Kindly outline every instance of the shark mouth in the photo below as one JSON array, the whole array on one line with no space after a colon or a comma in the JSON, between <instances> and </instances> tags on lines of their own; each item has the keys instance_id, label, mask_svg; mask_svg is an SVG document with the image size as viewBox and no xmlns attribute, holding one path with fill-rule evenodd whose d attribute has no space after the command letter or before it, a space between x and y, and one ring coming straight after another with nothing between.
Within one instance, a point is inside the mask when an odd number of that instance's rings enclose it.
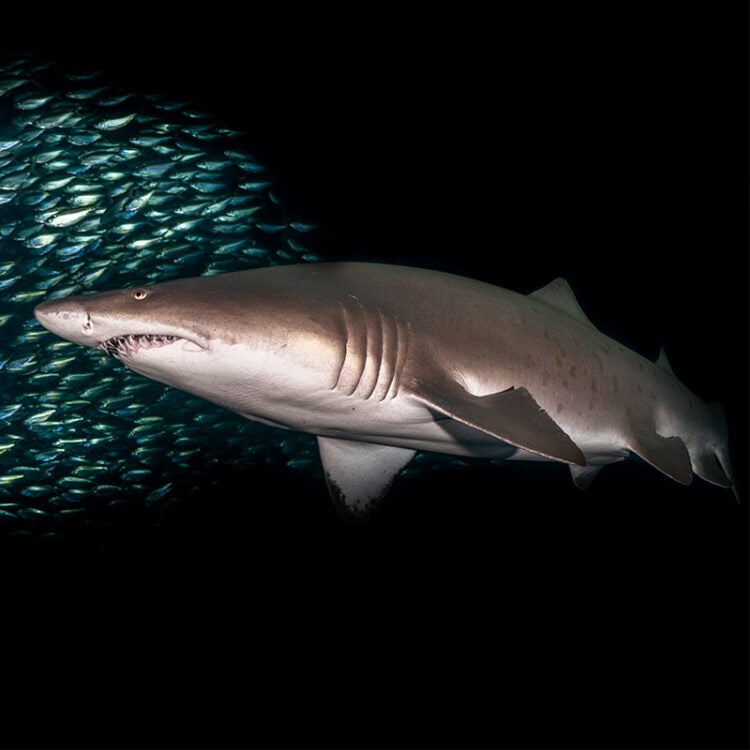
<instances>
[{"instance_id":1,"label":"shark mouth","mask_svg":"<svg viewBox=\"0 0 750 750\"><path fill-rule=\"evenodd\" d=\"M120 336L114 337L100 343L97 348L117 358L132 356L142 350L164 347L181 340L185 341L186 345L192 343L178 336L170 335L140 334L131 334L126 336Z\"/></svg>"}]
</instances>

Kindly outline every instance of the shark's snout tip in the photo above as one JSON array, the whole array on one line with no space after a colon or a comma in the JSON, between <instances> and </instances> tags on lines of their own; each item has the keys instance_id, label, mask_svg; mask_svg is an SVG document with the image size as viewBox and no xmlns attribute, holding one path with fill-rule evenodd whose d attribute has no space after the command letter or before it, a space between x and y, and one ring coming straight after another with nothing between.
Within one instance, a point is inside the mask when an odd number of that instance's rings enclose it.
<instances>
[{"instance_id":1,"label":"shark's snout tip","mask_svg":"<svg viewBox=\"0 0 750 750\"><path fill-rule=\"evenodd\" d=\"M44 320L47 314L46 311L49 307L49 302L43 302L37 305L36 305L33 312L36 319L40 324L44 325Z\"/></svg>"},{"instance_id":2,"label":"shark's snout tip","mask_svg":"<svg viewBox=\"0 0 750 750\"><path fill-rule=\"evenodd\" d=\"M89 341L81 339L81 329L86 334L85 314L74 301L68 298L47 300L38 304L34 309L34 318L45 328L60 337L86 345Z\"/></svg>"},{"instance_id":3,"label":"shark's snout tip","mask_svg":"<svg viewBox=\"0 0 750 750\"><path fill-rule=\"evenodd\" d=\"M39 323L45 327L49 328L49 321L59 307L56 300L47 300L36 305L34 309L34 316Z\"/></svg>"}]
</instances>

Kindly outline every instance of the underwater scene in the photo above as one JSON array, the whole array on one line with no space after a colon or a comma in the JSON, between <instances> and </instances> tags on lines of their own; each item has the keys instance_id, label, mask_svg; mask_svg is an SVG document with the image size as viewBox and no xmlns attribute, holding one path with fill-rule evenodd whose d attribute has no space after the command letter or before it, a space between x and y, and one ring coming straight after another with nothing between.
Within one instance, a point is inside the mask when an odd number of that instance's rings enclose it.
<instances>
[{"instance_id":1,"label":"underwater scene","mask_svg":"<svg viewBox=\"0 0 750 750\"><path fill-rule=\"evenodd\" d=\"M34 321L33 306L40 301L93 290L132 286L135 280L146 282L317 259L307 241L313 227L288 217L264 167L236 146L237 135L183 101L172 101L157 95L146 97L113 88L91 71L63 71L39 57L0 61L0 323L3 343L0 364L0 425L0 534L50 536L65 535L82 523L104 522L123 512L168 504L201 483L201 470L219 460L243 467L277 459L299 469L314 461L307 438L301 435L269 436L270 430L133 374L117 363L52 336Z\"/></svg>"},{"instance_id":2,"label":"underwater scene","mask_svg":"<svg viewBox=\"0 0 750 750\"><path fill-rule=\"evenodd\" d=\"M274 430L133 373L100 352L87 351L44 330L33 317L34 306L43 300L184 277L325 259L315 251L315 226L289 215L269 173L242 145L240 136L188 102L155 94L139 94L110 85L102 72L67 69L34 54L0 61L0 394L0 536L57 541L100 533L103 527L138 518L145 524L158 523L170 507L196 492L209 491L219 465L224 475L268 464L287 467L322 479L314 436ZM430 460L443 465L459 463L456 459L420 456L409 471Z\"/></svg>"},{"instance_id":3,"label":"underwater scene","mask_svg":"<svg viewBox=\"0 0 750 750\"><path fill-rule=\"evenodd\" d=\"M564 5L419 10L411 19L405 6L250 5L191 8L32 6L1 24L0 60L0 642L3 658L0 745L18 747L279 747L748 747L747 280L745 172L744 54L739 99L724 53L731 46L712 9L665 11L653 5L612 10ZM558 462L509 461L418 452L364 525L349 524L331 501L314 436L264 425L135 373L107 353L61 339L35 321L34 308L46 300L219 273L321 260L384 262L454 273L527 295L562 277L596 329L654 363L662 347L681 382L702 400L723 402L739 497L698 477L685 487L639 459L607 465L588 489L575 487L568 467Z\"/></svg>"}]
</instances>

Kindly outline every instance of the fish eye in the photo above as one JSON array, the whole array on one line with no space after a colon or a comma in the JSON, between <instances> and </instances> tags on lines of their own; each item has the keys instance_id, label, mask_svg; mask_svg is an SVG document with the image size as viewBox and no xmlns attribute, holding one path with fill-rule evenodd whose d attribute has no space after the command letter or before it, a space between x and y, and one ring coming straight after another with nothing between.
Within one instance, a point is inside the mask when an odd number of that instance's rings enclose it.
<instances>
[{"instance_id":1,"label":"fish eye","mask_svg":"<svg viewBox=\"0 0 750 750\"><path fill-rule=\"evenodd\" d=\"M146 298L148 294L147 290L142 288L134 289L132 297L136 300L142 300Z\"/></svg>"}]
</instances>

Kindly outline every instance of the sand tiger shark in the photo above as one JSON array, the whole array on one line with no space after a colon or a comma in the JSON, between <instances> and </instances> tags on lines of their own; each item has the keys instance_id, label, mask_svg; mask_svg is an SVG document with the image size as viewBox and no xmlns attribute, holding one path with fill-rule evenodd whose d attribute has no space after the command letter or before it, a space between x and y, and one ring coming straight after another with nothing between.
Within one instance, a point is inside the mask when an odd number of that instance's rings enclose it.
<instances>
[{"instance_id":1,"label":"sand tiger shark","mask_svg":"<svg viewBox=\"0 0 750 750\"><path fill-rule=\"evenodd\" d=\"M683 485L691 482L694 473L713 484L734 489L723 411L717 404L705 404L677 380L663 354L653 363L603 334L586 317L567 282L560 278L528 295L443 272L384 264L343 262L275 266L45 301L34 310L39 323L62 338L109 353L135 372L203 398L266 425L315 434L330 494L345 516L360 521L387 492L394 479L418 451L519 460L543 460L567 463L576 486L586 487L603 466L635 455Z\"/></svg>"}]
</instances>

